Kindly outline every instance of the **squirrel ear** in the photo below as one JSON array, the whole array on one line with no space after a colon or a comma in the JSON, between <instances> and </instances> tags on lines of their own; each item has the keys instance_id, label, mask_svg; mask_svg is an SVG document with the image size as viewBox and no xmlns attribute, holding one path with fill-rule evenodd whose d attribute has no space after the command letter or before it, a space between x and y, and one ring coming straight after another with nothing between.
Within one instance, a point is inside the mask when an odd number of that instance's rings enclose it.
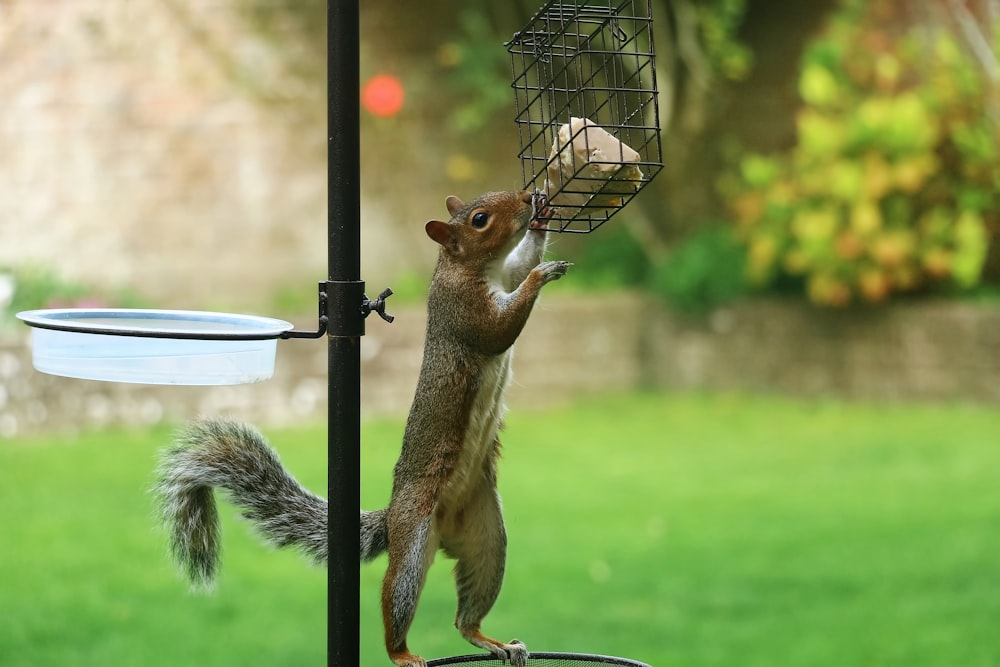
<instances>
[{"instance_id":1,"label":"squirrel ear","mask_svg":"<svg viewBox=\"0 0 1000 667\"><path fill-rule=\"evenodd\" d=\"M447 209L451 215L455 215L464 205L463 201L456 196L452 195L446 199L446 205Z\"/></svg>"},{"instance_id":2,"label":"squirrel ear","mask_svg":"<svg viewBox=\"0 0 1000 667\"><path fill-rule=\"evenodd\" d=\"M430 238L441 245L450 252L457 253L460 249L460 243L451 226L447 223L436 220L431 220L425 224L425 231Z\"/></svg>"}]
</instances>

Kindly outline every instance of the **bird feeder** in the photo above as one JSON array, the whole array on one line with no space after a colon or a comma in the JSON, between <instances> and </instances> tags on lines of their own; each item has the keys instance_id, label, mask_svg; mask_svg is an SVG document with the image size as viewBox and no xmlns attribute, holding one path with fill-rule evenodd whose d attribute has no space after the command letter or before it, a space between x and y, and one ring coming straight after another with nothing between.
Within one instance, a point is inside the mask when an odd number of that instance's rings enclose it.
<instances>
[{"instance_id":1,"label":"bird feeder","mask_svg":"<svg viewBox=\"0 0 1000 667\"><path fill-rule=\"evenodd\" d=\"M385 308L388 288L373 300L366 297L360 274L359 4L353 0L328 0L328 278L318 284L318 322L315 330L295 330L290 323L269 318L193 311L108 309L28 311L18 316L34 329L33 362L38 370L59 375L109 381L196 385L256 382L272 376L276 341L291 338L328 338L328 471L329 487L328 664L339 666L359 664L358 543L359 538L360 338L365 333L365 319L372 311L391 322ZM591 232L624 207L659 171L661 164L650 0L548 2L507 44L512 60L515 107L525 188L542 190L552 211L550 230L564 232ZM531 667L585 667L593 664L649 667L628 659L579 654L531 653ZM433 660L430 665L501 664L495 657L479 655Z\"/></svg>"},{"instance_id":2,"label":"bird feeder","mask_svg":"<svg viewBox=\"0 0 1000 667\"><path fill-rule=\"evenodd\" d=\"M662 168L660 134L652 25L651 0L580 0L571 2L549 1L506 45L510 54L521 166L525 188L544 191L553 214L549 222L549 230L588 233L603 224L624 207Z\"/></svg>"}]
</instances>

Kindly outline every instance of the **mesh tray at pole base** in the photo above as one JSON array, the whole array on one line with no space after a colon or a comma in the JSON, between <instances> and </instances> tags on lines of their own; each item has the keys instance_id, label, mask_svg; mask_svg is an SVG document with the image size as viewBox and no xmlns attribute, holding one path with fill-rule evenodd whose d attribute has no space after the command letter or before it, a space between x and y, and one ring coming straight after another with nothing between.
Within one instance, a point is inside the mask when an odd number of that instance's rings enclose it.
<instances>
[{"instance_id":1,"label":"mesh tray at pole base","mask_svg":"<svg viewBox=\"0 0 1000 667\"><path fill-rule=\"evenodd\" d=\"M623 658L595 655L567 653L554 653L530 652L528 662L528 667L592 667L596 665L608 665L624 667L650 667L648 664L633 660ZM486 654L446 658L442 658L428 661L428 667L434 667L476 665L483 667L508 665L495 656Z\"/></svg>"}]
</instances>

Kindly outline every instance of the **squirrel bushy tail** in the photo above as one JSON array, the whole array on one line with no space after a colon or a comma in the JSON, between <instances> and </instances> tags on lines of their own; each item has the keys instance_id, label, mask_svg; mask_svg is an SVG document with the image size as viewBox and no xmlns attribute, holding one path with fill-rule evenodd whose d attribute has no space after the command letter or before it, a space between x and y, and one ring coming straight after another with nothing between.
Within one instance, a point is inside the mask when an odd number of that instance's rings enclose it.
<instances>
[{"instance_id":1,"label":"squirrel bushy tail","mask_svg":"<svg viewBox=\"0 0 1000 667\"><path fill-rule=\"evenodd\" d=\"M170 532L170 550L192 583L201 586L210 586L214 581L219 562L221 530L213 488L225 490L230 501L237 506L267 542L279 547L296 547L318 564L326 564L328 556L328 524L327 501L303 488L283 467L277 454L254 427L238 421L207 419L193 423L182 432L173 446L164 452L159 469L159 478L154 490L160 502L161 515ZM362 560L372 559L386 549L385 510L361 514Z\"/></svg>"}]
</instances>

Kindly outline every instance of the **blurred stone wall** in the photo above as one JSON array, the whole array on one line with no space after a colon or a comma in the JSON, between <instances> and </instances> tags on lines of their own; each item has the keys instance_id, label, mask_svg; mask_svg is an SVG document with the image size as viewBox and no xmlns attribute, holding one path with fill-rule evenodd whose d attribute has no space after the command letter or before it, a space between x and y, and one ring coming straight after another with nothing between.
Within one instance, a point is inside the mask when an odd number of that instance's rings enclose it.
<instances>
[{"instance_id":1,"label":"blurred stone wall","mask_svg":"<svg viewBox=\"0 0 1000 667\"><path fill-rule=\"evenodd\" d=\"M644 378L649 385L670 389L707 389L894 401L967 400L1000 406L1000 306L957 302L914 301L870 308L828 310L793 302L760 300L717 311L707 321L695 323L654 308L645 329Z\"/></svg>"},{"instance_id":2,"label":"blurred stone wall","mask_svg":"<svg viewBox=\"0 0 1000 667\"><path fill-rule=\"evenodd\" d=\"M261 102L253 76L267 81L270 45L245 27L228 3L135 0L9 0L0 4L0 214L0 266L40 265L69 279L115 288L129 286L165 308L222 303L245 306L258 303L275 288L275 276L290 283L300 276L305 290L325 275L325 254L314 239L325 238L325 154L308 154L290 137L296 128L277 121L271 109ZM325 130L315 127L320 145Z\"/></svg>"},{"instance_id":3,"label":"blurred stone wall","mask_svg":"<svg viewBox=\"0 0 1000 667\"><path fill-rule=\"evenodd\" d=\"M878 401L969 401L1000 406L1000 307L969 304L930 303L898 305L872 311L824 311L801 304L760 300L717 311L706 319L694 320L674 315L655 302L631 293L588 297L550 294L539 302L517 345L508 403L514 411L549 407L586 396L643 389L734 391ZM295 340L279 342L275 378L258 384L211 388L143 386L84 381L45 375L32 370L26 327L0 341L0 439L33 432L184 421L202 414L226 414L273 426L326 418L327 366L325 341ZM422 354L425 319L423 306L389 309L398 317L392 325L372 317L362 342L362 417L405 416L412 399Z\"/></svg>"}]
</instances>

